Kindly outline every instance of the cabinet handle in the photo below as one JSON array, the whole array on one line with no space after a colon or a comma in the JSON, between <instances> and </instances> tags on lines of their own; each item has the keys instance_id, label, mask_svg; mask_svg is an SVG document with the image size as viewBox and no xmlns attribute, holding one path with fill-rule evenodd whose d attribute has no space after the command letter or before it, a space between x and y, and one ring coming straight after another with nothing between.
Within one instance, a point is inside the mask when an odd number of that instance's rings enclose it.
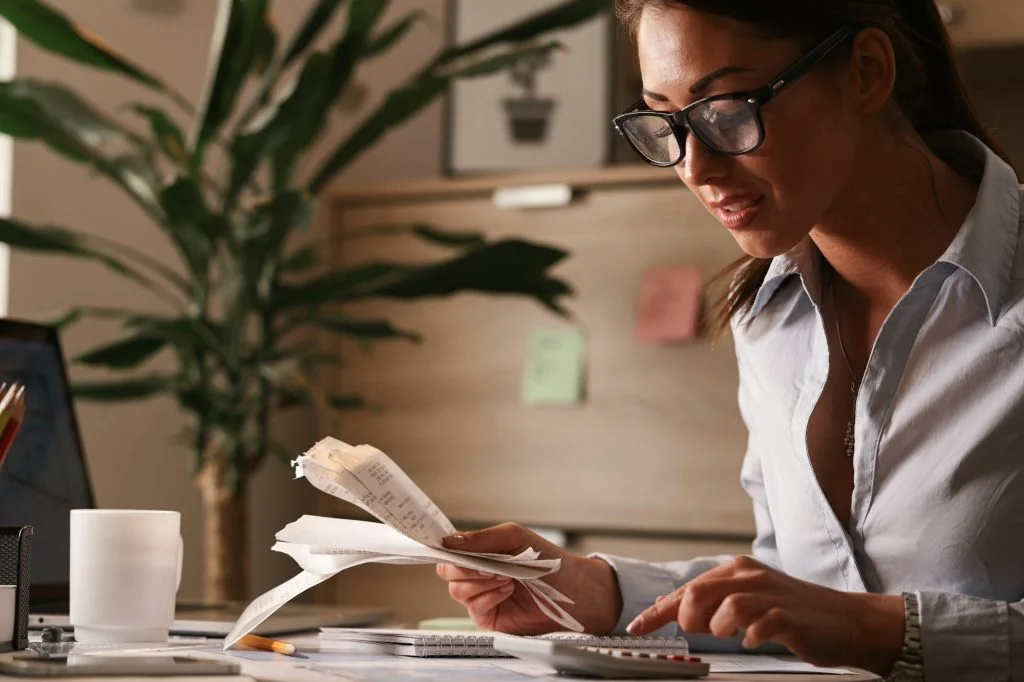
<instances>
[{"instance_id":1,"label":"cabinet handle","mask_svg":"<svg viewBox=\"0 0 1024 682\"><path fill-rule=\"evenodd\" d=\"M959 22L960 14L956 7L948 3L942 2L938 2L938 10L943 23L946 26L952 26Z\"/></svg>"}]
</instances>

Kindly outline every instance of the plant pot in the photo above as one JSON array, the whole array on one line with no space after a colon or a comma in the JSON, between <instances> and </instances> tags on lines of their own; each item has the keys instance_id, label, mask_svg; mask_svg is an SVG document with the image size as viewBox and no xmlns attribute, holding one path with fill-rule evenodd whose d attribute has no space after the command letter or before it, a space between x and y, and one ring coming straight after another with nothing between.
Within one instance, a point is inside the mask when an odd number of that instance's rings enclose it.
<instances>
[{"instance_id":1,"label":"plant pot","mask_svg":"<svg viewBox=\"0 0 1024 682\"><path fill-rule=\"evenodd\" d=\"M518 144L539 144L546 141L551 115L557 105L554 99L522 98L520 99L505 99L503 103L508 116L511 139Z\"/></svg>"}]
</instances>

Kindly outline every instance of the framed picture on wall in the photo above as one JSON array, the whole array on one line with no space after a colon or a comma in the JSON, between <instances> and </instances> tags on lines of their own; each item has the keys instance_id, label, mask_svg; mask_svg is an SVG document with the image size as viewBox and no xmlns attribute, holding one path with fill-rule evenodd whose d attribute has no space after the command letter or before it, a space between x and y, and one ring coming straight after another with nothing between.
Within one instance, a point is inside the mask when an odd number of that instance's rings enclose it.
<instances>
[{"instance_id":1,"label":"framed picture on wall","mask_svg":"<svg viewBox=\"0 0 1024 682\"><path fill-rule=\"evenodd\" d=\"M446 98L444 160L445 172L452 174L594 166L610 162L614 131L611 123L613 100L612 72L615 55L615 27L609 1L609 11L584 24L551 35L545 40L556 40L564 46L543 59L524 59L505 72L456 82ZM448 0L448 44L464 43L555 6L559 0Z\"/></svg>"}]
</instances>

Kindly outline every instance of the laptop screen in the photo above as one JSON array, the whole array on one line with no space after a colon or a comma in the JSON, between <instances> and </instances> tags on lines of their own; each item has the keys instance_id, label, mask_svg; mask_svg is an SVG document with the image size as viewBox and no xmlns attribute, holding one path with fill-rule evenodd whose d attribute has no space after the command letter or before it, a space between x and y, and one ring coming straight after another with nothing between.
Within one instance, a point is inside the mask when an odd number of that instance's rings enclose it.
<instances>
[{"instance_id":1,"label":"laptop screen","mask_svg":"<svg viewBox=\"0 0 1024 682\"><path fill-rule=\"evenodd\" d=\"M32 545L30 599L32 609L47 603L66 601L69 575L69 510L94 506L64 364L57 333L50 327L0 319L0 381L18 381L25 386L26 414L17 437L0 471L0 526L32 525L35 529Z\"/></svg>"}]
</instances>

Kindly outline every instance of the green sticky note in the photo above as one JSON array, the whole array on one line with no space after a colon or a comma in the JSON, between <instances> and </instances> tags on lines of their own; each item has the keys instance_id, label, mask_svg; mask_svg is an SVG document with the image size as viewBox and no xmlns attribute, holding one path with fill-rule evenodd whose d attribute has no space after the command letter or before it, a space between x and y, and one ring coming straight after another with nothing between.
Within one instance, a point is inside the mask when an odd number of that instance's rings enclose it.
<instances>
[{"instance_id":1,"label":"green sticky note","mask_svg":"<svg viewBox=\"0 0 1024 682\"><path fill-rule=\"evenodd\" d=\"M522 401L530 406L572 406L582 403L586 354L586 341L582 331L572 328L543 328L533 331L527 343L522 389Z\"/></svg>"},{"instance_id":2,"label":"green sticky note","mask_svg":"<svg viewBox=\"0 0 1024 682\"><path fill-rule=\"evenodd\" d=\"M471 618L441 617L420 621L418 625L418 629L431 630L456 631L481 630L474 622Z\"/></svg>"}]
</instances>

